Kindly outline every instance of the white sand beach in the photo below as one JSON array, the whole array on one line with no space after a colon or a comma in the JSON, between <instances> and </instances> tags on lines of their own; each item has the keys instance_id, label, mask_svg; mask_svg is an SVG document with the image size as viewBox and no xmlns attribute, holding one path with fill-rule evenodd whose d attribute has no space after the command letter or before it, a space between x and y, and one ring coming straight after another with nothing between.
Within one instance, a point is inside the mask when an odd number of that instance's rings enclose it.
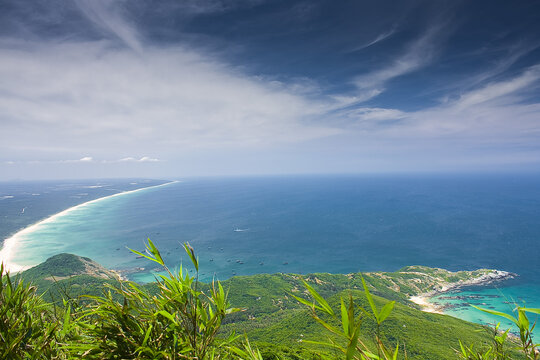
<instances>
[{"instance_id":1,"label":"white sand beach","mask_svg":"<svg viewBox=\"0 0 540 360\"><path fill-rule=\"evenodd\" d=\"M10 237L4 240L0 254L0 263L4 264L5 269L13 273L23 271L32 266L24 266L13 262L12 260L17 250L21 238L35 231L45 224L53 222L62 217L74 211L106 199L130 194L146 190L170 185L180 181L172 181L170 182L153 186L145 187L133 190L125 191L85 202L62 211L37 222L19 231Z\"/></svg>"}]
</instances>

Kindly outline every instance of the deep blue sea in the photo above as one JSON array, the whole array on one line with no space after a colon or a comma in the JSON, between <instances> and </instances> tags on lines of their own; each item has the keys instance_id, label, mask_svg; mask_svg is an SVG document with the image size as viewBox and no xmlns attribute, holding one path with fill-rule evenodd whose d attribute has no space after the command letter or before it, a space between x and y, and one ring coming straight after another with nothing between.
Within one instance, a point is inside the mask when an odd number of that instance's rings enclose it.
<instances>
[{"instance_id":1,"label":"deep blue sea","mask_svg":"<svg viewBox=\"0 0 540 360\"><path fill-rule=\"evenodd\" d=\"M90 257L108 267L127 271L129 278L138 281L151 281L156 266L144 259L139 259L126 248L142 250L146 239L151 238L159 248L170 266L190 265L180 245L187 240L200 256L201 280L259 273L291 272L304 274L314 272L348 273L362 271L395 271L404 266L417 264L456 270L492 268L518 273L520 277L499 290L483 288L474 289L474 301L486 307L507 308L505 293L520 304L540 308L540 175L453 175L387 176L293 176L226 178L192 178L168 185L108 198L77 208L18 237L18 246L11 261L20 265L34 265L59 252L68 252ZM93 199L136 188L161 184L166 181L131 179L69 182L34 182L0 183L0 238L5 239L27 226L67 208ZM469 308L457 307L454 315L474 321L488 321Z\"/></svg>"}]
</instances>

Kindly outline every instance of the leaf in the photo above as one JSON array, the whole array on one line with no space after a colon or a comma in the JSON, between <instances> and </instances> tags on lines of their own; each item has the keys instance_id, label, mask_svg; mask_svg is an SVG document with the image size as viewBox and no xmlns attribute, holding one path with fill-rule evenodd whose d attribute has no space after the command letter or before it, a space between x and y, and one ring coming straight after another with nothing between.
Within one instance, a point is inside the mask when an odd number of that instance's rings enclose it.
<instances>
[{"instance_id":1,"label":"leaf","mask_svg":"<svg viewBox=\"0 0 540 360\"><path fill-rule=\"evenodd\" d=\"M522 311L529 312L537 314L540 314L540 308L521 308Z\"/></svg>"},{"instance_id":2,"label":"leaf","mask_svg":"<svg viewBox=\"0 0 540 360\"><path fill-rule=\"evenodd\" d=\"M303 343L313 344L317 345L321 345L331 347L336 349L340 349L341 351L341 347L335 344L328 342L323 342L308 340L303 340Z\"/></svg>"},{"instance_id":3,"label":"leaf","mask_svg":"<svg viewBox=\"0 0 540 360\"><path fill-rule=\"evenodd\" d=\"M395 304L395 301L394 301L387 303L381 310L380 315L379 313L379 318L378 320L379 324L383 322L390 314L392 311Z\"/></svg>"},{"instance_id":4,"label":"leaf","mask_svg":"<svg viewBox=\"0 0 540 360\"><path fill-rule=\"evenodd\" d=\"M343 331L346 336L349 337L349 318L348 314L347 309L344 303L343 298L341 298L341 314Z\"/></svg>"},{"instance_id":5,"label":"leaf","mask_svg":"<svg viewBox=\"0 0 540 360\"><path fill-rule=\"evenodd\" d=\"M164 266L164 262L159 251L149 237L148 240L147 252L149 250L151 254L155 257L156 261L157 262L163 266Z\"/></svg>"},{"instance_id":6,"label":"leaf","mask_svg":"<svg viewBox=\"0 0 540 360\"><path fill-rule=\"evenodd\" d=\"M460 348L462 352L463 355L466 356L467 356L467 351L465 350L465 346L464 348L462 341L461 343L461 340L457 340L459 341Z\"/></svg>"},{"instance_id":7,"label":"leaf","mask_svg":"<svg viewBox=\"0 0 540 360\"><path fill-rule=\"evenodd\" d=\"M396 344L396 348L393 354L392 360L397 360L399 351L399 344L400 343Z\"/></svg>"},{"instance_id":8,"label":"leaf","mask_svg":"<svg viewBox=\"0 0 540 360\"><path fill-rule=\"evenodd\" d=\"M190 258L195 267L195 268L198 273L199 269L198 260L195 255L194 250L187 241L184 245L183 245L186 252Z\"/></svg>"},{"instance_id":9,"label":"leaf","mask_svg":"<svg viewBox=\"0 0 540 360\"><path fill-rule=\"evenodd\" d=\"M293 294L290 294L291 296L299 302L310 307L311 308L312 308L316 305L313 303L308 301L308 300L298 297Z\"/></svg>"},{"instance_id":10,"label":"leaf","mask_svg":"<svg viewBox=\"0 0 540 360\"><path fill-rule=\"evenodd\" d=\"M357 344L358 344L358 340L360 331L360 323L358 323L350 339L350 341L347 349L346 356L347 360L353 359Z\"/></svg>"},{"instance_id":11,"label":"leaf","mask_svg":"<svg viewBox=\"0 0 540 360\"><path fill-rule=\"evenodd\" d=\"M142 344L143 347L146 346L148 340L151 332L153 328L153 327L150 323L150 325L146 332L145 337Z\"/></svg>"},{"instance_id":12,"label":"leaf","mask_svg":"<svg viewBox=\"0 0 540 360\"><path fill-rule=\"evenodd\" d=\"M164 310L160 310L155 313L155 315L159 314L170 320L173 324L177 325L176 321L172 314Z\"/></svg>"},{"instance_id":13,"label":"leaf","mask_svg":"<svg viewBox=\"0 0 540 360\"><path fill-rule=\"evenodd\" d=\"M316 292L306 281L303 281L304 285L308 290L315 300L320 304L322 308L326 313L330 315L335 316L334 312L332 309L323 297Z\"/></svg>"},{"instance_id":14,"label":"leaf","mask_svg":"<svg viewBox=\"0 0 540 360\"><path fill-rule=\"evenodd\" d=\"M377 322L379 317L378 312L376 306L370 293L366 283L363 277L362 278L362 282L366 296L371 308L374 315L377 320Z\"/></svg>"},{"instance_id":15,"label":"leaf","mask_svg":"<svg viewBox=\"0 0 540 360\"><path fill-rule=\"evenodd\" d=\"M494 315L503 317L509 320L515 324L519 327L519 323L517 321L514 317L510 315L505 313L492 310L484 309L471 304L472 307L483 312L485 312Z\"/></svg>"},{"instance_id":16,"label":"leaf","mask_svg":"<svg viewBox=\"0 0 540 360\"><path fill-rule=\"evenodd\" d=\"M520 325L520 329L527 330L528 330L529 326L529 322L527 317L524 311L520 308L518 308L518 321Z\"/></svg>"}]
</instances>

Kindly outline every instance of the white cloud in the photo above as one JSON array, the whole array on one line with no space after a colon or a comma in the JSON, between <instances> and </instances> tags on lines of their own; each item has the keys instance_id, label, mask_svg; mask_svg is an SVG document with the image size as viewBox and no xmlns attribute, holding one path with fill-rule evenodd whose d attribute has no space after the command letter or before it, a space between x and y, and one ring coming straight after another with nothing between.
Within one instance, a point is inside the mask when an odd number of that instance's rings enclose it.
<instances>
[{"instance_id":1,"label":"white cloud","mask_svg":"<svg viewBox=\"0 0 540 360\"><path fill-rule=\"evenodd\" d=\"M381 94L385 89L385 84L389 81L397 77L416 71L430 63L434 56L437 46L437 42L440 38L439 34L442 28L439 26L430 29L421 37L412 43L406 51L388 65L380 69L358 77L353 81L359 90L359 97L362 101L366 101Z\"/></svg>"},{"instance_id":2,"label":"white cloud","mask_svg":"<svg viewBox=\"0 0 540 360\"><path fill-rule=\"evenodd\" d=\"M75 0L75 4L80 8L83 14L99 28L113 34L121 40L132 49L138 52L142 52L142 46L140 42L138 34L134 26L127 21L125 16L121 12L121 8L118 7L118 2L113 0Z\"/></svg>"},{"instance_id":3,"label":"white cloud","mask_svg":"<svg viewBox=\"0 0 540 360\"><path fill-rule=\"evenodd\" d=\"M123 158L117 161L118 162L158 162L162 161L156 158L152 158L147 156L140 157L142 158L137 159L133 157L129 157Z\"/></svg>"},{"instance_id":4,"label":"white cloud","mask_svg":"<svg viewBox=\"0 0 540 360\"><path fill-rule=\"evenodd\" d=\"M467 108L471 106L494 100L511 94L526 88L540 79L540 65L536 65L528 69L522 74L509 80L496 82L487 85L481 88L462 95L459 99L456 104L459 108Z\"/></svg>"},{"instance_id":5,"label":"white cloud","mask_svg":"<svg viewBox=\"0 0 540 360\"><path fill-rule=\"evenodd\" d=\"M0 59L0 91L4 94L0 99L0 139L0 147L13 153L39 152L71 153L74 149L106 157L112 152L159 152L198 148L227 146L238 147L302 141L339 134L341 129L312 122L313 118L319 117L334 105L333 101L316 101L287 89L280 89L254 78L246 76L232 68L181 47L162 49L149 48L137 57L128 49L111 48L108 42L68 44L0 44L2 55Z\"/></svg>"},{"instance_id":6,"label":"white cloud","mask_svg":"<svg viewBox=\"0 0 540 360\"><path fill-rule=\"evenodd\" d=\"M531 146L540 135L540 102L525 102L533 88L540 86L540 66L536 65L512 78L490 84L463 94L455 100L417 111L405 112L394 109L372 108L361 108L349 111L346 116L355 120L355 125L362 125L362 129L370 128L371 139L392 141L392 139L413 148L426 146L430 143L435 147L458 146L472 154L469 150L489 147L502 149L516 147L524 148L529 147L536 153L539 146ZM378 121L397 120L378 127ZM531 157L522 154L526 159Z\"/></svg>"},{"instance_id":7,"label":"white cloud","mask_svg":"<svg viewBox=\"0 0 540 360\"><path fill-rule=\"evenodd\" d=\"M391 28L391 29L381 33L378 35L372 40L367 43L354 48L348 51L348 53L349 53L357 51L362 50L378 43L385 40L390 37L396 32L396 28L395 27Z\"/></svg>"}]
</instances>

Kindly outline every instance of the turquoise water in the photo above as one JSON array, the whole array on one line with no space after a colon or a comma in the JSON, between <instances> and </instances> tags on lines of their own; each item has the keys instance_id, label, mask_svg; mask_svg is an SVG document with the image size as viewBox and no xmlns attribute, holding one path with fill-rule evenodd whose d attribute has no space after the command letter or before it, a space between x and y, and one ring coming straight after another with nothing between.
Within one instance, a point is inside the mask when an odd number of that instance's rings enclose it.
<instances>
[{"instance_id":1,"label":"turquoise water","mask_svg":"<svg viewBox=\"0 0 540 360\"><path fill-rule=\"evenodd\" d=\"M129 277L137 281L150 281L156 268L154 263L138 258L126 248L141 250L149 236L160 248L167 263L173 268L181 263L189 264L181 248L182 242L189 241L200 256L201 280L259 273L291 272L300 273L322 272L345 273L363 271L394 271L406 265L418 264L455 270L493 268L519 273L520 286L504 288L517 298L528 296L528 307L540 307L539 281L540 195L540 176L498 176L334 176L186 179L178 183L105 199L77 209L23 236L13 261L23 265L34 265L59 252L69 252L90 257L110 268L125 270ZM475 321L485 321L467 309L455 308L447 312ZM500 306L504 300L487 297ZM14 199L0 200L0 212L5 203ZM488 289L477 289L481 293L490 294Z\"/></svg>"},{"instance_id":2,"label":"turquoise water","mask_svg":"<svg viewBox=\"0 0 540 360\"><path fill-rule=\"evenodd\" d=\"M491 288L479 287L466 289L459 291L445 293L432 298L430 302L446 307L444 313L458 318L477 323L495 325L500 322L500 328L504 330L509 329L515 334L519 334L516 327L508 320L503 317L493 316L469 306L472 304L484 309L502 312L509 314L513 314L517 304L523 307L538 308L540 296L540 286L533 284L522 284L520 285ZM538 320L539 316L533 313L526 313L532 323ZM535 328L534 335L536 339L540 338L540 330Z\"/></svg>"}]
</instances>

